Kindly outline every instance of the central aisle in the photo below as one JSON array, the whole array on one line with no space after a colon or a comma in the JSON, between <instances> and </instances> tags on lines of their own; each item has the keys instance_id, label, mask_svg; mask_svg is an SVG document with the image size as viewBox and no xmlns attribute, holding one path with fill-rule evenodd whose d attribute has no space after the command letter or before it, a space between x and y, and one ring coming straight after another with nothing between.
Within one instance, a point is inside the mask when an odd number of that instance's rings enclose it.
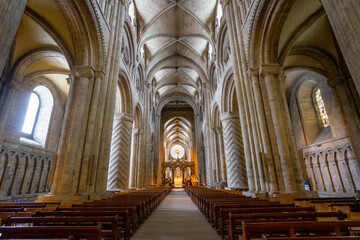
<instances>
[{"instance_id":1,"label":"central aisle","mask_svg":"<svg viewBox=\"0 0 360 240\"><path fill-rule=\"evenodd\" d=\"M174 189L160 204L157 208L145 222L132 237L131 240L198 240L218 240L221 238L210 225L202 214L191 200L183 189Z\"/></svg>"}]
</instances>

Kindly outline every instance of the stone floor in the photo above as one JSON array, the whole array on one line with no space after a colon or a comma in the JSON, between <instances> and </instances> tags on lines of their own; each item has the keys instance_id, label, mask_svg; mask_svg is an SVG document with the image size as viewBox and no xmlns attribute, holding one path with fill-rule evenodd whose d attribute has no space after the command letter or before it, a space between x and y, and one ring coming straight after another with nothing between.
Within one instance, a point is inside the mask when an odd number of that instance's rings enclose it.
<instances>
[{"instance_id":1,"label":"stone floor","mask_svg":"<svg viewBox=\"0 0 360 240\"><path fill-rule=\"evenodd\" d=\"M131 240L186 240L218 240L221 238L210 225L202 214L191 200L183 189L174 189L161 203L148 219L145 222L132 237Z\"/></svg>"}]
</instances>

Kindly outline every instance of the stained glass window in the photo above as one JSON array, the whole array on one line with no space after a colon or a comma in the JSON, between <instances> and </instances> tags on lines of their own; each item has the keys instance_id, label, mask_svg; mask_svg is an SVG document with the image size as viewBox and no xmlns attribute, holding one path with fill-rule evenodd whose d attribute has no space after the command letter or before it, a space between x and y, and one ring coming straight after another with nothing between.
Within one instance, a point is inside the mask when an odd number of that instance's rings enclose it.
<instances>
[{"instance_id":1,"label":"stained glass window","mask_svg":"<svg viewBox=\"0 0 360 240\"><path fill-rule=\"evenodd\" d=\"M329 120L328 117L324 104L321 93L320 89L318 88L315 93L315 98L317 105L320 116L323 126L323 127L327 127L330 126Z\"/></svg>"},{"instance_id":2,"label":"stained glass window","mask_svg":"<svg viewBox=\"0 0 360 240\"><path fill-rule=\"evenodd\" d=\"M184 148L181 145L177 144L173 146L172 145L171 152L171 156L176 159L180 159L184 156L185 152Z\"/></svg>"}]
</instances>

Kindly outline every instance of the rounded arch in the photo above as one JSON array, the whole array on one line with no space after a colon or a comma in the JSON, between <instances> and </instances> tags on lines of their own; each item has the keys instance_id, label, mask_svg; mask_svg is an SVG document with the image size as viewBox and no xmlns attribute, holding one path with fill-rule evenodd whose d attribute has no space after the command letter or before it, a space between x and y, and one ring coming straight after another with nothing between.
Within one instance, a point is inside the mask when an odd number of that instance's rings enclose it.
<instances>
[{"instance_id":1,"label":"rounded arch","mask_svg":"<svg viewBox=\"0 0 360 240\"><path fill-rule=\"evenodd\" d=\"M142 125L142 112L141 107L138 103L136 107L135 108L133 116L134 114L134 128L136 128L140 129Z\"/></svg>"},{"instance_id":2,"label":"rounded arch","mask_svg":"<svg viewBox=\"0 0 360 240\"><path fill-rule=\"evenodd\" d=\"M136 57L137 53L134 51L136 51L134 35L132 25L129 21L129 19L125 18L124 23L122 45L121 54L122 52L122 58L125 64L128 68L130 73L133 73L133 70L135 70L136 62Z\"/></svg>"},{"instance_id":3,"label":"rounded arch","mask_svg":"<svg viewBox=\"0 0 360 240\"><path fill-rule=\"evenodd\" d=\"M219 69L221 74L225 71L225 67L229 61L230 53L229 51L230 47L227 23L225 22L221 24L218 35L217 36L217 48L216 57Z\"/></svg>"},{"instance_id":4,"label":"rounded arch","mask_svg":"<svg viewBox=\"0 0 360 240\"><path fill-rule=\"evenodd\" d=\"M175 92L176 93L169 94L162 96L157 107L157 115L160 115L162 109L168 102L179 100L184 101L190 105L193 109L195 115L199 114L199 110L197 106L193 97L187 94L183 93Z\"/></svg>"},{"instance_id":5,"label":"rounded arch","mask_svg":"<svg viewBox=\"0 0 360 240\"><path fill-rule=\"evenodd\" d=\"M231 67L225 75L223 84L221 99L221 105L220 109L222 113L227 112L234 111L238 111L237 95L235 86L233 70Z\"/></svg>"},{"instance_id":6,"label":"rounded arch","mask_svg":"<svg viewBox=\"0 0 360 240\"><path fill-rule=\"evenodd\" d=\"M102 24L99 19L100 9L98 9L98 5L95 0L75 1L61 0L57 0L57 3L61 10L65 19L69 24L69 29L73 38L74 48L74 59L75 65L92 65L101 68L105 68L106 57L105 50L105 41Z\"/></svg>"},{"instance_id":7,"label":"rounded arch","mask_svg":"<svg viewBox=\"0 0 360 240\"><path fill-rule=\"evenodd\" d=\"M277 1L262 1L258 0L253 4L254 13L251 15L252 19L250 19L251 24L250 31L247 45L249 46L248 54L249 64L250 68L257 68L262 63L277 63L278 46L281 30L291 7L294 3L294 1L281 0Z\"/></svg>"},{"instance_id":8,"label":"rounded arch","mask_svg":"<svg viewBox=\"0 0 360 240\"><path fill-rule=\"evenodd\" d=\"M119 110L120 108L121 112L130 114L133 112L132 103L132 97L131 90L129 82L129 78L125 71L122 69L121 68L119 76L118 87L120 94L120 100L121 104Z\"/></svg>"}]
</instances>

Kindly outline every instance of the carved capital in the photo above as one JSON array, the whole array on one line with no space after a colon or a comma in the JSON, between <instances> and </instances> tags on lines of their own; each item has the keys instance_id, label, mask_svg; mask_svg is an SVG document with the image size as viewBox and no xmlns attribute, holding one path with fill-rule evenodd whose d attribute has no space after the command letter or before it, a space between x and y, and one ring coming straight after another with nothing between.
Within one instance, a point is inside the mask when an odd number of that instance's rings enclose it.
<instances>
[{"instance_id":1,"label":"carved capital","mask_svg":"<svg viewBox=\"0 0 360 240\"><path fill-rule=\"evenodd\" d=\"M235 119L239 119L239 112L237 111L233 111L235 112L228 112L222 113L220 117L221 121L223 121Z\"/></svg>"},{"instance_id":2,"label":"carved capital","mask_svg":"<svg viewBox=\"0 0 360 240\"><path fill-rule=\"evenodd\" d=\"M83 77L90 79L94 77L95 71L93 67L94 66L76 66L74 70L71 71L71 73L73 76L78 78Z\"/></svg>"},{"instance_id":3,"label":"carved capital","mask_svg":"<svg viewBox=\"0 0 360 240\"><path fill-rule=\"evenodd\" d=\"M104 79L105 75L105 73L102 69L100 70L96 70L94 74L95 78L97 78Z\"/></svg>"},{"instance_id":4,"label":"carved capital","mask_svg":"<svg viewBox=\"0 0 360 240\"><path fill-rule=\"evenodd\" d=\"M254 76L258 76L259 74L259 69L255 68L250 68L248 69L248 73L252 78Z\"/></svg>"},{"instance_id":5,"label":"carved capital","mask_svg":"<svg viewBox=\"0 0 360 240\"><path fill-rule=\"evenodd\" d=\"M259 71L262 76L271 75L275 75L282 74L283 72L283 68L280 67L279 64L261 64L259 68Z\"/></svg>"}]
</instances>

